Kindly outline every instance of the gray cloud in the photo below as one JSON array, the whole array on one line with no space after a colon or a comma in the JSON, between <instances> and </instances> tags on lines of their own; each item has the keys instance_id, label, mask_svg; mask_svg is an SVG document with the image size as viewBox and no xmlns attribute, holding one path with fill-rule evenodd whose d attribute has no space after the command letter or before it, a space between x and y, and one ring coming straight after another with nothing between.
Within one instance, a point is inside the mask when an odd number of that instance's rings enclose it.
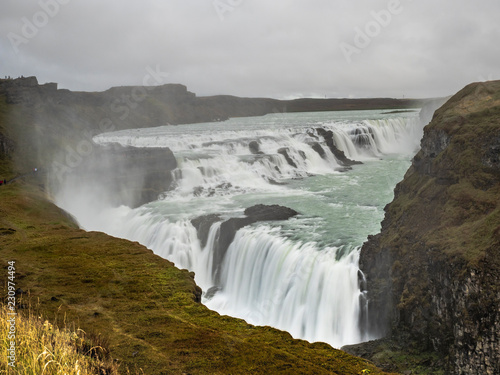
<instances>
[{"instance_id":1,"label":"gray cloud","mask_svg":"<svg viewBox=\"0 0 500 375\"><path fill-rule=\"evenodd\" d=\"M428 0L349 1L345 0L280 0L269 2L262 0L195 0L145 1L49 0L31 1L3 0L0 6L0 76L36 75L40 82L56 81L64 88L88 91L104 90L112 86L141 84L148 67L159 67L169 74L167 81L184 84L197 95L230 94L244 96L270 96L279 98L303 96L356 97L426 97L452 94L468 83L484 79L500 79L500 49L496 48L500 35L498 20L500 3L495 0L476 2L465 0L432 2ZM349 57L341 46L352 48ZM26 24L26 20L34 26L37 35ZM360 38L359 29L365 36Z\"/></svg>"}]
</instances>

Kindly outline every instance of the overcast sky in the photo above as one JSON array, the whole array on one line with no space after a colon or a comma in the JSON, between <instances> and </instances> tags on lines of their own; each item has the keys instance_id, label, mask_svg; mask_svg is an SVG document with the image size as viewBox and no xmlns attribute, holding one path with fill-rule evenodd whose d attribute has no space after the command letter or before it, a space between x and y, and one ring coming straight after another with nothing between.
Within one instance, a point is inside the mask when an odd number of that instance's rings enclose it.
<instances>
[{"instance_id":1,"label":"overcast sky","mask_svg":"<svg viewBox=\"0 0 500 375\"><path fill-rule=\"evenodd\" d=\"M452 94L470 82L500 78L500 0L414 0L178 0L42 0L38 1L0 0L0 76L37 76L40 83L58 82L60 88L82 91L102 91L113 86L173 83L182 83L199 96L221 94L255 97L293 98L298 97L434 97Z\"/></svg>"}]
</instances>

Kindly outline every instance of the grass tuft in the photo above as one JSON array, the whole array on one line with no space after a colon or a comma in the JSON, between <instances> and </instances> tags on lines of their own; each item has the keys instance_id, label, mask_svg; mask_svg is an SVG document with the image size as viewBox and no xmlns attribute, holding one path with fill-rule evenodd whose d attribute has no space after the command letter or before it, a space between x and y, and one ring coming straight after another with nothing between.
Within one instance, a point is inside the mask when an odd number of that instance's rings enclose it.
<instances>
[{"instance_id":1,"label":"grass tuft","mask_svg":"<svg viewBox=\"0 0 500 375\"><path fill-rule=\"evenodd\" d=\"M1 352L5 354L15 341L15 359L14 366L9 366L9 361L1 360L0 373L10 374L39 375L66 374L71 375L85 375L89 374L110 375L118 374L118 364L111 358L103 340L99 337L88 335L81 329L72 330L68 328L58 328L34 312L31 308L26 310L19 310L15 320L15 338L9 337L11 324L8 320L12 318L11 311L3 303L0 307L0 334Z\"/></svg>"}]
</instances>

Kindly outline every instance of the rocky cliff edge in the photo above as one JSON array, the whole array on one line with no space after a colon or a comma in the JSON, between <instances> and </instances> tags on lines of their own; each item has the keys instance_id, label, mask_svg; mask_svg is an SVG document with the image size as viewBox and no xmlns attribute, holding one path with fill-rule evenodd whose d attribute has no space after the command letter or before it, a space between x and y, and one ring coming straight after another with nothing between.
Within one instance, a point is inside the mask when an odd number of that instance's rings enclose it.
<instances>
[{"instance_id":1,"label":"rocky cliff edge","mask_svg":"<svg viewBox=\"0 0 500 375\"><path fill-rule=\"evenodd\" d=\"M361 250L360 266L366 277L369 300L367 323L371 334L388 337L406 347L436 353L441 367L448 374L500 374L500 96L500 81L470 84L455 95L435 113L432 122L425 128L420 150L414 159L402 182L397 185L393 202L388 205L380 234L370 237Z\"/></svg>"}]
</instances>

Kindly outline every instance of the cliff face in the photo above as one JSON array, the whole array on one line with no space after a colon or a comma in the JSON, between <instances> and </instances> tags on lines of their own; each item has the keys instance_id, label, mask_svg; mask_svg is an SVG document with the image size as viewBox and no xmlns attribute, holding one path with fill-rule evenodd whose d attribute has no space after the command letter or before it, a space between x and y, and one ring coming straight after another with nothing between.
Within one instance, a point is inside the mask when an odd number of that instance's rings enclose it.
<instances>
[{"instance_id":1,"label":"cliff face","mask_svg":"<svg viewBox=\"0 0 500 375\"><path fill-rule=\"evenodd\" d=\"M171 150L167 148L144 148L126 147L116 144L97 146L92 154L82 160L82 163L68 173L65 177L67 182L73 183L72 190L78 192L78 188L91 189L99 186L101 196L106 196L106 201L113 206L125 205L134 208L155 200L163 193L170 189L172 182L171 171L177 167L177 162Z\"/></svg>"},{"instance_id":2,"label":"cliff face","mask_svg":"<svg viewBox=\"0 0 500 375\"><path fill-rule=\"evenodd\" d=\"M415 157L402 182L397 185L393 202L388 205L380 234L370 237L361 250L360 266L367 279L369 302L369 330L378 335L390 335L393 340L415 345L421 350L437 351L448 371L454 374L500 374L500 101L500 81L469 85L454 96L436 112L432 121L425 129L420 151Z\"/></svg>"},{"instance_id":3,"label":"cliff face","mask_svg":"<svg viewBox=\"0 0 500 375\"><path fill-rule=\"evenodd\" d=\"M39 85L36 77L23 77L16 79L0 79L0 94L6 95L6 102L9 104L15 104L24 103L29 105L33 105L36 103L41 101L43 97L56 93L57 89L57 83L48 83L43 85Z\"/></svg>"},{"instance_id":4,"label":"cliff face","mask_svg":"<svg viewBox=\"0 0 500 375\"><path fill-rule=\"evenodd\" d=\"M226 120L231 117L256 116L281 112L324 111L420 107L426 100L404 100L383 98L373 99L312 99L280 100L265 98L243 98L225 95L198 97L181 84L167 84L159 86L130 86L114 87L103 92L74 92L64 89L57 89L57 83L38 84L36 77L23 77L15 79L0 79L0 95L5 96L7 104L19 104L29 107L47 107L52 112L67 112L62 115L73 114L91 121L95 125L104 120L109 124L113 124L114 130L158 126L168 124L180 124Z\"/></svg>"}]
</instances>

